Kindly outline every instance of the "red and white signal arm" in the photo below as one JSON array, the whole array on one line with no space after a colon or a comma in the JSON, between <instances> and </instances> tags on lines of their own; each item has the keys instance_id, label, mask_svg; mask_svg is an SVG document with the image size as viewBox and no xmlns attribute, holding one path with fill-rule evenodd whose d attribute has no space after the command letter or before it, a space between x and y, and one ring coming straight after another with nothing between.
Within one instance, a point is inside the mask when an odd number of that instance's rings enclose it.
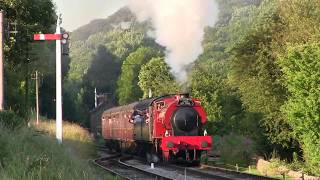
<instances>
[{"instance_id":1,"label":"red and white signal arm","mask_svg":"<svg viewBox=\"0 0 320 180\"><path fill-rule=\"evenodd\" d=\"M34 40L39 41L44 40L42 41L49 40L61 40L62 36L61 34L34 34Z\"/></svg>"},{"instance_id":2,"label":"red and white signal arm","mask_svg":"<svg viewBox=\"0 0 320 180\"><path fill-rule=\"evenodd\" d=\"M65 34L34 34L34 40L39 41L54 40L61 40L63 44L66 44L69 37L69 34L67 33L63 33Z\"/></svg>"}]
</instances>

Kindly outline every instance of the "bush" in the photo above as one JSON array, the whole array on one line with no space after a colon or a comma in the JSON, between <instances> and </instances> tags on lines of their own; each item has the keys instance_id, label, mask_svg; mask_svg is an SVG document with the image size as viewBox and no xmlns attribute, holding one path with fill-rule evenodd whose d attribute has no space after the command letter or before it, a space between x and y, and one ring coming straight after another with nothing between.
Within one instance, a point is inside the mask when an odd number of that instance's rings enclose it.
<instances>
[{"instance_id":1,"label":"bush","mask_svg":"<svg viewBox=\"0 0 320 180\"><path fill-rule=\"evenodd\" d=\"M0 127L0 179L23 179L27 180L36 179L78 179L99 179L98 173L88 165L88 161L79 159L74 153L76 150L64 144L59 145L55 139L47 135L44 135L37 133L31 129L27 128L23 128L13 131L6 128ZM106 175L101 174L101 179L107 179L112 178L109 176L103 177Z\"/></svg>"},{"instance_id":2,"label":"bush","mask_svg":"<svg viewBox=\"0 0 320 180\"><path fill-rule=\"evenodd\" d=\"M0 132L0 168L1 170L4 166L4 158L8 155L8 151L6 147L8 147L5 145L7 145L6 141L4 141L3 137L2 139L2 135ZM1 125L0 128L1 130Z\"/></svg>"},{"instance_id":3,"label":"bush","mask_svg":"<svg viewBox=\"0 0 320 180\"><path fill-rule=\"evenodd\" d=\"M309 171L316 175L320 175L320 148L319 150L320 142L320 118L319 114L320 106L320 82L320 43L308 43L304 45L296 45L288 48L286 56L280 59L279 63L284 74L284 82L290 94L287 101L281 109L293 131L295 137L302 147L305 161Z\"/></svg>"},{"instance_id":4,"label":"bush","mask_svg":"<svg viewBox=\"0 0 320 180\"><path fill-rule=\"evenodd\" d=\"M11 111L1 111L0 114L0 124L5 127L10 129L14 129L18 128L22 126L26 123L26 121L15 113Z\"/></svg>"},{"instance_id":5,"label":"bush","mask_svg":"<svg viewBox=\"0 0 320 180\"><path fill-rule=\"evenodd\" d=\"M243 136L234 134L224 136L221 140L218 148L221 154L221 161L226 164L234 165L239 164L237 165L245 167L251 164L252 158L255 153L255 148L254 144L252 140Z\"/></svg>"}]
</instances>

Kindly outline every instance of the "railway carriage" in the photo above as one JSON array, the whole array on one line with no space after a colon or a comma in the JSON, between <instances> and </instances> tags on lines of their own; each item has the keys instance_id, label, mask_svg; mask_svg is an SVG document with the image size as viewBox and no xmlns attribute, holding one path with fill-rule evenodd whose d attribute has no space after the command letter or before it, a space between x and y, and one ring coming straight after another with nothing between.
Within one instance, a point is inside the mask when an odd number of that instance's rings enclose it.
<instances>
[{"instance_id":1,"label":"railway carriage","mask_svg":"<svg viewBox=\"0 0 320 180\"><path fill-rule=\"evenodd\" d=\"M166 161L171 160L182 159L191 162L199 162L200 158L202 152L206 152L211 149L212 141L211 136L208 136L202 126L206 123L206 114L198 99L191 98L186 94L174 94L144 100L132 103L128 105L120 106L105 110L102 115L102 135L105 140L108 147L116 149L118 151L127 151L146 156L149 162L156 162L161 158Z\"/></svg>"}]
</instances>

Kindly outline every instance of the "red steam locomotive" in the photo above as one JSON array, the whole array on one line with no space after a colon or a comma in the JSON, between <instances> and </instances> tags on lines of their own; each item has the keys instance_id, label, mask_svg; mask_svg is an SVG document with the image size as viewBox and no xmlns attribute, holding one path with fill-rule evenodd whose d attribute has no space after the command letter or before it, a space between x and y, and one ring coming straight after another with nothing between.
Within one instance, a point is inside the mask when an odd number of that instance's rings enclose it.
<instances>
[{"instance_id":1,"label":"red steam locomotive","mask_svg":"<svg viewBox=\"0 0 320 180\"><path fill-rule=\"evenodd\" d=\"M200 158L202 152L206 152L211 149L212 141L211 136L207 136L203 126L206 122L206 114L198 99L191 98L186 94L176 94L174 95L167 95L160 97L148 99L122 106L109 109L102 113L102 135L106 142L107 147L116 149L118 151L129 151L141 155L146 155L148 162L157 162L161 157L164 161L182 159L195 163L199 162Z\"/></svg>"}]
</instances>

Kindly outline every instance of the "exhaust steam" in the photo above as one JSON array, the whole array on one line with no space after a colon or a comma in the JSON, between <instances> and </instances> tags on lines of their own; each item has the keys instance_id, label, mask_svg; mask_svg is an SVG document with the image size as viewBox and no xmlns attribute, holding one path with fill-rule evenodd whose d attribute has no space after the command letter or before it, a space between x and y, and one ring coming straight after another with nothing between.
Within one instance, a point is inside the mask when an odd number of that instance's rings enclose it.
<instances>
[{"instance_id":1,"label":"exhaust steam","mask_svg":"<svg viewBox=\"0 0 320 180\"><path fill-rule=\"evenodd\" d=\"M186 67L196 60L197 58L203 51L201 43L203 39L204 31L205 27L214 25L217 19L218 13L218 8L216 2L213 0L130 0L129 7L136 15L139 21L151 20L152 23L155 29L155 34L156 42L166 47L166 57L165 61L168 63L172 70L172 72L180 83L186 82L187 78L187 74Z\"/></svg>"}]
</instances>

